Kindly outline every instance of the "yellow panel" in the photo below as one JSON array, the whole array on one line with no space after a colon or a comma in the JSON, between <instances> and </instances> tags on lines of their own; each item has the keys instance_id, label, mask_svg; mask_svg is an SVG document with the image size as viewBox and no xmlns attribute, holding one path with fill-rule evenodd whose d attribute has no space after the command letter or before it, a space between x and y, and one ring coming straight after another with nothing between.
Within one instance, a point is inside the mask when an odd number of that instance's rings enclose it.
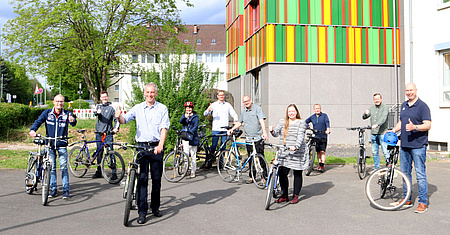
<instances>
[{"instance_id":1,"label":"yellow panel","mask_svg":"<svg viewBox=\"0 0 450 235\"><path fill-rule=\"evenodd\" d=\"M362 41L361 28L355 28L355 63L362 63Z\"/></svg>"},{"instance_id":2,"label":"yellow panel","mask_svg":"<svg viewBox=\"0 0 450 235\"><path fill-rule=\"evenodd\" d=\"M275 30L275 26L272 24L268 25L267 26L267 60L268 62L272 62L275 61L275 50L274 39L275 35L274 34Z\"/></svg>"},{"instance_id":3,"label":"yellow panel","mask_svg":"<svg viewBox=\"0 0 450 235\"><path fill-rule=\"evenodd\" d=\"M295 26L289 25L291 26L286 26L286 57L287 62L294 62L295 60Z\"/></svg>"},{"instance_id":4,"label":"yellow panel","mask_svg":"<svg viewBox=\"0 0 450 235\"><path fill-rule=\"evenodd\" d=\"M354 28L349 27L348 30L348 53L349 58L348 59L349 63L354 63Z\"/></svg>"},{"instance_id":5,"label":"yellow panel","mask_svg":"<svg viewBox=\"0 0 450 235\"><path fill-rule=\"evenodd\" d=\"M331 25L331 0L323 0L323 14L324 20L323 24L327 25Z\"/></svg>"},{"instance_id":6,"label":"yellow panel","mask_svg":"<svg viewBox=\"0 0 450 235\"><path fill-rule=\"evenodd\" d=\"M318 62L320 63L324 63L328 62L326 60L326 27L318 27Z\"/></svg>"},{"instance_id":7,"label":"yellow panel","mask_svg":"<svg viewBox=\"0 0 450 235\"><path fill-rule=\"evenodd\" d=\"M357 14L358 10L357 5L357 0L350 0L351 19L351 25L356 27L358 18Z\"/></svg>"},{"instance_id":8,"label":"yellow panel","mask_svg":"<svg viewBox=\"0 0 450 235\"><path fill-rule=\"evenodd\" d=\"M382 25L383 23L383 27L389 27L389 22L388 7L389 5L387 1L389 0L382 0L382 14L383 20Z\"/></svg>"}]
</instances>

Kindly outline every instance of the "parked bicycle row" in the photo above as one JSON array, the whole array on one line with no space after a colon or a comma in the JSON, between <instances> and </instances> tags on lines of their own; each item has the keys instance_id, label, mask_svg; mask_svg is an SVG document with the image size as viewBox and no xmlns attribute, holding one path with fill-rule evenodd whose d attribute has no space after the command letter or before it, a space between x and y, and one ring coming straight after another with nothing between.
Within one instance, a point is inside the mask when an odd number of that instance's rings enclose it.
<instances>
[{"instance_id":1,"label":"parked bicycle row","mask_svg":"<svg viewBox=\"0 0 450 235\"><path fill-rule=\"evenodd\" d=\"M119 183L125 175L125 165L121 155L112 149L115 144L121 149L133 149L133 161L128 164L127 175L123 196L126 200L124 219L124 226L128 225L129 216L132 200L136 200L139 224L145 223L149 208L155 217L163 216L159 210L161 182L162 174L169 182L179 182L190 172L190 177L196 177L197 159L204 159L203 165L199 168L211 169L215 163L219 175L226 182L240 181L242 174L248 171L249 179L245 183L253 183L259 188L268 190L265 206L268 210L273 196L277 197L275 203L298 203L303 181L303 170L308 176L314 168L315 158L319 159L317 171L323 172L325 160L326 138L330 132L329 117L321 111L321 105L314 105L315 114L305 120L301 118L299 110L295 104L289 104L284 115L276 125L270 124L266 129L265 116L261 107L253 103L249 96L243 96L244 109L239 119L231 105L224 101L224 91L218 91L218 101L211 104L203 114L213 116L212 135L205 135L204 125L199 125L199 119L192 102L185 102L185 112L180 119L183 129L171 128L178 134L174 150L164 155L164 144L170 126L167 107L156 101L157 87L154 83L149 83L144 88L145 101L136 105L123 115L120 109L114 110L107 102L107 93L102 93L102 103L97 110L96 141L86 141L85 130L78 130L83 136L81 140L70 145L69 166L67 168L67 132L68 124L75 126L76 121L71 112L61 109L65 98L60 95L56 96L54 102L55 108L45 111L31 127L30 135L39 137L35 131L45 122L48 139L45 139L46 151L30 154L30 162L27 171L27 193L36 190L36 182L42 182L47 195L51 197L57 196L56 173L56 152L58 152L63 184L63 199L69 198L68 168L76 177L82 177L93 164L98 165L94 177L103 176L109 183ZM380 168L375 162L375 170L368 178L366 185L366 194L371 203L381 209L389 210L411 205L411 163L414 159L417 173L420 159L415 156L414 145L423 143L426 132L430 128L429 113L416 118L417 110L412 108L418 105L422 113L427 107L416 95L415 85L407 85L406 91L408 99L403 105L400 122L392 129L376 137L379 144L388 146L390 155L385 153L387 168ZM379 147L374 142L373 131L381 126L375 122L379 119L374 117L371 127L353 127L348 130L358 130L360 147L357 159L357 171L360 178L364 179L367 173L364 130L372 129L372 149ZM113 142L113 134L117 132L120 125L132 120L136 120L137 131L135 137L136 145ZM264 146L276 147L276 156L270 167L264 154ZM426 198L420 188L418 214L426 211ZM293 195L289 197L289 180L288 173L293 172ZM263 143L268 139L268 133L280 140L278 144ZM397 137L394 132L399 132L406 137L401 143L401 149L397 145ZM97 143L97 149L91 158L88 147L89 143ZM370 107L364 114L363 119L377 114L379 110L372 111ZM150 204L147 203L149 178L151 178L152 187ZM375 109L381 108L381 102L377 106L377 99L382 97L378 93L374 95ZM245 141L237 139L243 132L238 129L244 125ZM244 158L239 146L247 148L247 158ZM229 115L234 119L234 126L227 126ZM398 158L400 154L401 170L395 168ZM49 184L47 171L51 171ZM421 177L418 184L424 183ZM44 164L35 160L42 159ZM412 124L420 121L423 124ZM33 165L37 165L33 173ZM313 127L307 128L310 123ZM402 180L398 181L398 175Z\"/></svg>"}]
</instances>

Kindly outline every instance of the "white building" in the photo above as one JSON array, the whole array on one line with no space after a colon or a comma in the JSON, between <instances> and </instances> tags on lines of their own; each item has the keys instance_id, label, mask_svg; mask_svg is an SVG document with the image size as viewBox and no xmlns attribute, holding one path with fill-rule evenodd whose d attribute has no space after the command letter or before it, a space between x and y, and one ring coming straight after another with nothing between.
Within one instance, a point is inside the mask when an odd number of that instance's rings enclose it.
<instances>
[{"instance_id":1,"label":"white building","mask_svg":"<svg viewBox=\"0 0 450 235\"><path fill-rule=\"evenodd\" d=\"M430 0L426 1L418 0L404 0L404 48L405 83L414 82L417 86L419 98L426 102L431 110L432 126L429 134L430 150L448 151L448 146L450 142L450 128L448 119L450 116L450 31L447 27L448 22L450 22L450 0ZM403 95L400 101L407 100Z\"/></svg>"},{"instance_id":2,"label":"white building","mask_svg":"<svg viewBox=\"0 0 450 235\"><path fill-rule=\"evenodd\" d=\"M224 23L219 25L184 25L188 32L186 33L180 33L176 36L182 43L191 45L195 48L197 53L192 60L196 60L205 64L205 66L210 74L210 76L218 70L219 72L218 82L215 84L214 88L223 90L227 90L227 82L225 77L226 69L226 31ZM124 71L123 77L119 82L112 87L108 89L110 100L115 107L119 106L124 107L125 102L131 94L131 84L140 80L139 74L134 72L133 65L134 64L141 68L148 69L154 68L158 71L160 71L161 61L161 54L142 54L136 53L130 55L129 54L132 64L125 73Z\"/></svg>"}]
</instances>

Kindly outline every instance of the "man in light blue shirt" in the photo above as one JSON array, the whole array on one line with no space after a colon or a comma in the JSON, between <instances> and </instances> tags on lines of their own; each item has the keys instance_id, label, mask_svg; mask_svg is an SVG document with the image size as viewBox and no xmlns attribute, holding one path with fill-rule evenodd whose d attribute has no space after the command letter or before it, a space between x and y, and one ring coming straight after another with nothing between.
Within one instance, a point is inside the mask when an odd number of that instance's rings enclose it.
<instances>
[{"instance_id":1,"label":"man in light blue shirt","mask_svg":"<svg viewBox=\"0 0 450 235\"><path fill-rule=\"evenodd\" d=\"M204 111L204 116L213 115L212 132L213 135L221 135L221 143L225 143L227 136L227 130L221 127L229 126L229 116L232 116L235 124L239 117L229 102L225 102L225 93L223 90L219 90L217 94L218 101L215 102L210 105L207 110ZM211 155L207 156L207 158L205 162L201 168L205 168L208 169L212 167L212 163L214 162L215 158L214 154L218 143L219 136L217 136L212 138L212 142L210 150Z\"/></svg>"},{"instance_id":2,"label":"man in light blue shirt","mask_svg":"<svg viewBox=\"0 0 450 235\"><path fill-rule=\"evenodd\" d=\"M157 91L157 85L154 83L148 83L144 89L144 94L146 101L136 105L122 117L120 107L115 114L120 124L124 124L136 118L136 124L137 130L135 138L138 146L145 146L150 151L141 151L137 157L141 159L140 164L140 173L137 186L136 199L138 206L138 211L139 217L136 221L140 224L146 223L146 216L148 209L147 196L148 198L148 183L149 163L150 165L152 183L151 202L150 206L155 217L163 216L159 210L160 204L161 181L163 166L163 148L164 144L170 124L167 107L163 104L156 101Z\"/></svg>"}]
</instances>

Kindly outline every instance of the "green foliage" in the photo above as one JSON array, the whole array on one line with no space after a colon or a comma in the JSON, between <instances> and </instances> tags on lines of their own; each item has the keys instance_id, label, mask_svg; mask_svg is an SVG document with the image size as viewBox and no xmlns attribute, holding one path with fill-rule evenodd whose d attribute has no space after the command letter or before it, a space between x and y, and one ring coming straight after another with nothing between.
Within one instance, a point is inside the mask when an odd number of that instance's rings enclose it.
<instances>
[{"instance_id":1,"label":"green foliage","mask_svg":"<svg viewBox=\"0 0 450 235\"><path fill-rule=\"evenodd\" d=\"M1 72L3 75L3 98L6 98L6 93L10 93L12 95L16 95L16 100L12 99L11 101L17 103L28 104L32 100L34 89L26 73L25 69L17 64L8 62L0 58Z\"/></svg>"},{"instance_id":2,"label":"green foliage","mask_svg":"<svg viewBox=\"0 0 450 235\"><path fill-rule=\"evenodd\" d=\"M79 101L78 99L74 101L70 104L70 108L69 105L70 102L64 102L64 104L63 108L67 110L79 109L79 105L80 99ZM81 109L90 109L90 105L89 102L85 101L86 100L81 100ZM44 103L47 105L48 105L48 109L52 108L54 107L53 100L48 100Z\"/></svg>"},{"instance_id":3,"label":"green foliage","mask_svg":"<svg viewBox=\"0 0 450 235\"><path fill-rule=\"evenodd\" d=\"M171 125L181 128L179 120L185 111L184 103L190 101L194 103L194 110L199 115L201 123L206 121L203 112L209 106L209 101L206 91L211 88L216 81L217 73L210 79L204 64L193 61L181 62L181 57L179 54L175 56L171 56L169 60L161 64L161 73L157 72L154 68L148 71L143 71L141 83L136 83L132 84L133 89L130 102L127 104L131 107L143 101L143 90L146 83L153 82L157 85L158 89L157 101L167 106ZM172 149L176 140L176 133L169 130L167 139L164 147ZM130 135L137 133L130 128ZM169 59L169 56L164 57Z\"/></svg>"},{"instance_id":4,"label":"green foliage","mask_svg":"<svg viewBox=\"0 0 450 235\"><path fill-rule=\"evenodd\" d=\"M7 135L9 130L32 124L40 115L45 109L37 108L31 108L27 106L22 104L12 103L0 103L0 131L1 129L0 135Z\"/></svg>"},{"instance_id":5,"label":"green foliage","mask_svg":"<svg viewBox=\"0 0 450 235\"><path fill-rule=\"evenodd\" d=\"M4 27L5 34L4 41L8 47L6 51L8 58L16 58L18 62L31 66L33 70L47 75L51 85L59 86L59 74L64 79L63 94L67 96L66 89L73 93L73 84L82 81L96 102L99 103L99 93L114 84L110 82L114 71L126 71L130 62L119 57L131 51L147 52L158 50L157 45L162 45L175 37L175 26L180 25L179 14L176 4L178 0L160 0L156 1L138 0L133 1L123 0L76 1L72 0L63 1L51 0L44 1L28 0L12 0L17 17L7 22ZM180 0L190 6L189 0Z\"/></svg>"}]
</instances>

